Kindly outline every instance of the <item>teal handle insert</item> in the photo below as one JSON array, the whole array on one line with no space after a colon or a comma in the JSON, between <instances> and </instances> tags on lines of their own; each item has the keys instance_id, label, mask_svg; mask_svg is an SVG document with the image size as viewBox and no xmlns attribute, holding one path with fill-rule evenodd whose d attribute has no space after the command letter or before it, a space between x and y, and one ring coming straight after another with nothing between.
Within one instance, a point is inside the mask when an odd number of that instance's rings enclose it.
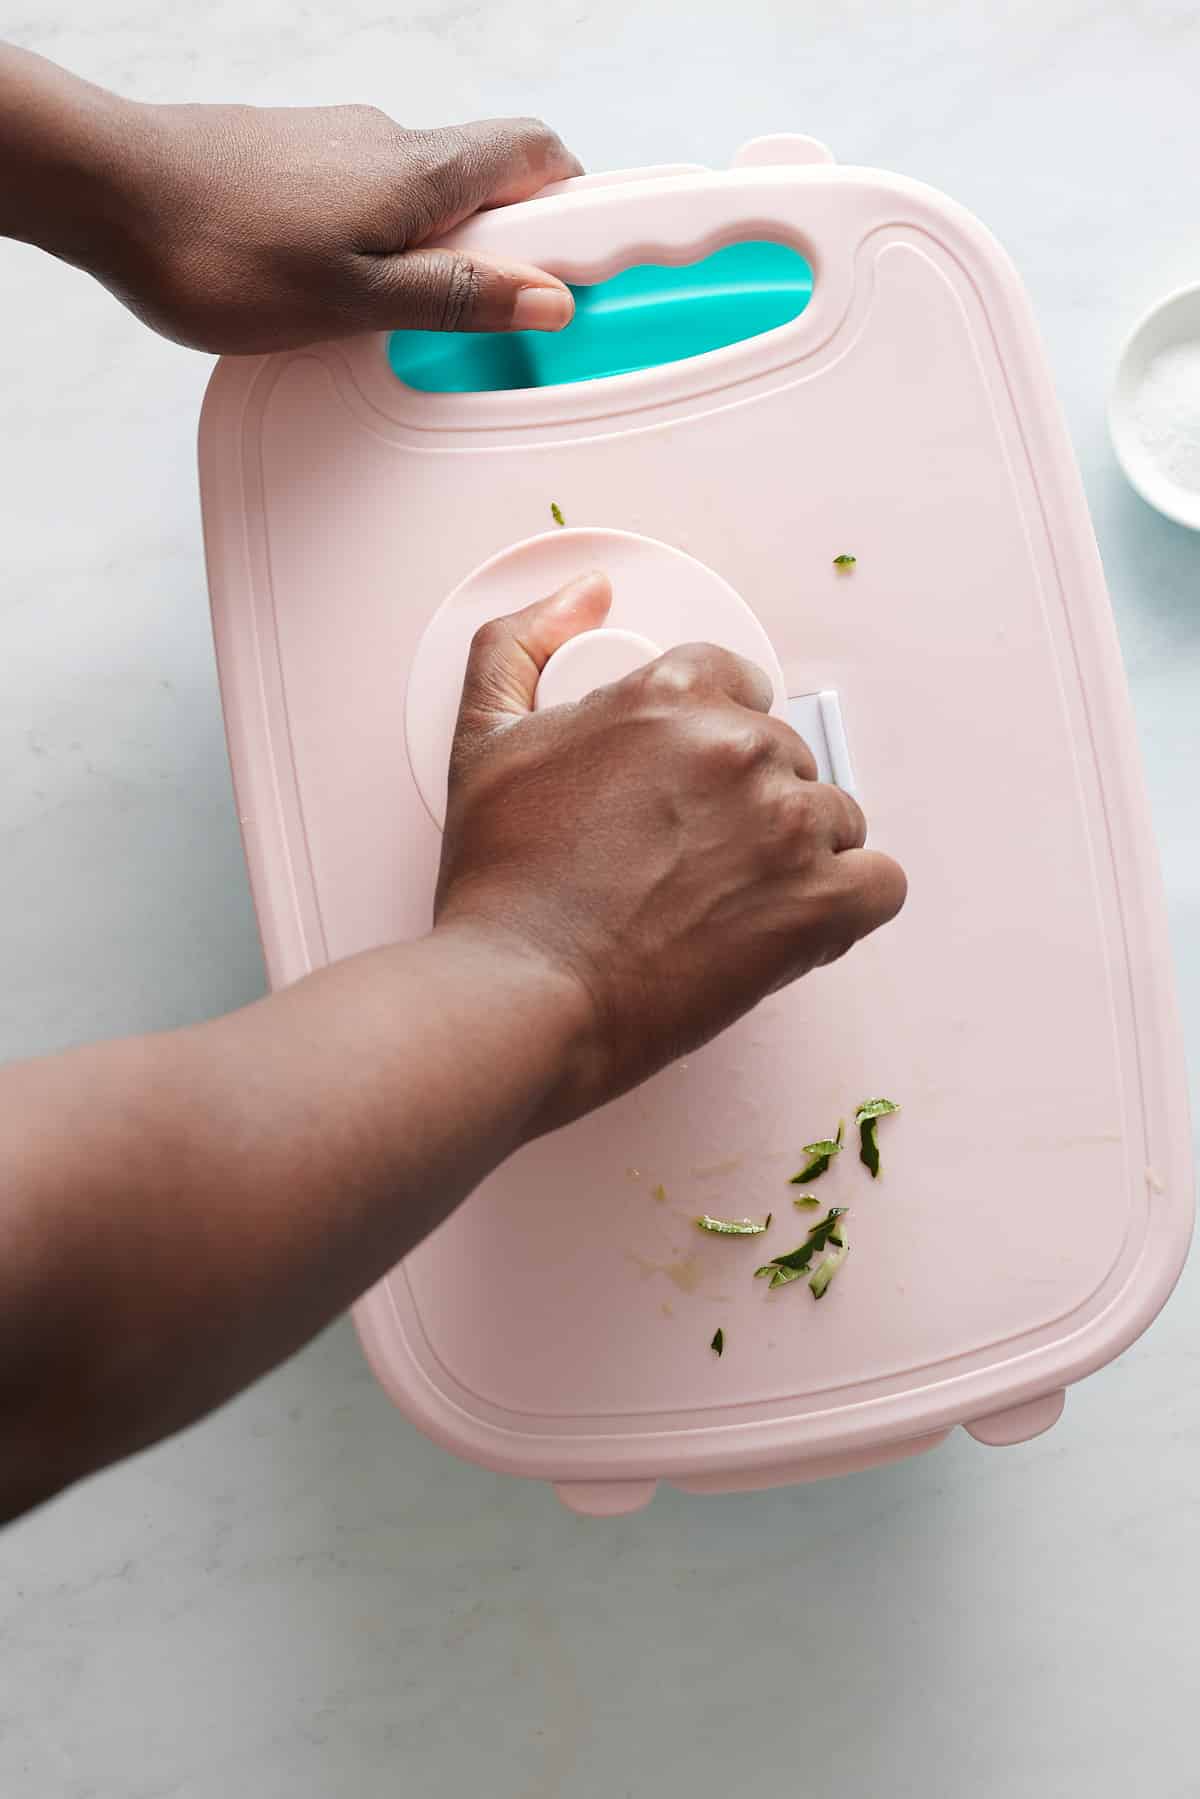
<instances>
[{"instance_id":1,"label":"teal handle insert","mask_svg":"<svg viewBox=\"0 0 1200 1799\"><path fill-rule=\"evenodd\" d=\"M799 316L812 297L813 275L808 261L790 246L765 240L734 243L694 263L680 266L637 264L600 283L572 287L577 309L573 322L560 333L531 332L460 334L395 330L387 349L393 374L411 388L432 393L487 392L558 386L669 364L762 334Z\"/></svg>"}]
</instances>

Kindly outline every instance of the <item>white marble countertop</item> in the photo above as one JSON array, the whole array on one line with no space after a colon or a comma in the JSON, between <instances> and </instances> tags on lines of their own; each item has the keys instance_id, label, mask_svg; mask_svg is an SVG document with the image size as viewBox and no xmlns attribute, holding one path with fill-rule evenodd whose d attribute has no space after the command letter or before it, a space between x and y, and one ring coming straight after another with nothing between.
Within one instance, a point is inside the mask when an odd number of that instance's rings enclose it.
<instances>
[{"instance_id":1,"label":"white marble countertop","mask_svg":"<svg viewBox=\"0 0 1200 1799\"><path fill-rule=\"evenodd\" d=\"M1192 1799L1200 1559L1200 1281L1194 1264L1161 1321L1119 1364L1072 1392L1062 1424L1030 1446L998 1453L957 1438L933 1456L849 1481L725 1500L662 1493L646 1514L609 1524L571 1518L544 1488L491 1477L441 1454L401 1421L371 1380L345 1322L213 1421L80 1489L0 1539L0 1790L7 1799L459 1799L632 1799L819 1792L829 1799ZM909 172L955 194L999 233L1028 281L1088 485L1133 690L1162 853L1193 1069L1200 1058L1200 841L1196 820L1200 541L1150 513L1118 477L1103 430L1105 384L1120 337L1150 298L1200 273L1200 14L1182 0L1133 6L1052 0L1021 11L951 3L585 0L566 6L428 0L409 17L371 1L202 0L172 10L146 0L25 0L5 34L142 98L376 102L412 124L507 111L545 113L595 168L688 158L723 164L740 141L765 130L802 129L829 141L841 158ZM229 789L206 608L192 458L206 362L153 339L81 276L11 244L0 248L0 921L4 933L0 1055L197 1019L255 995L263 980Z\"/></svg>"}]
</instances>

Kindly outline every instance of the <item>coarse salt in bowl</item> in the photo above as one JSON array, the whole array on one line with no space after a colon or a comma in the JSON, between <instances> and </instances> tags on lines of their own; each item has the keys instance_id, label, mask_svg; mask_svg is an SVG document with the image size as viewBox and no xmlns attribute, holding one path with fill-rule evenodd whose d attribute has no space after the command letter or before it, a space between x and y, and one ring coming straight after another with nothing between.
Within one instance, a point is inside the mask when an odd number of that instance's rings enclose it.
<instances>
[{"instance_id":1,"label":"coarse salt in bowl","mask_svg":"<svg viewBox=\"0 0 1200 1799\"><path fill-rule=\"evenodd\" d=\"M1145 500L1164 515L1187 527L1200 530L1200 284L1176 291L1149 311L1134 329L1120 356L1109 407L1109 429L1117 457L1128 479Z\"/></svg>"}]
</instances>

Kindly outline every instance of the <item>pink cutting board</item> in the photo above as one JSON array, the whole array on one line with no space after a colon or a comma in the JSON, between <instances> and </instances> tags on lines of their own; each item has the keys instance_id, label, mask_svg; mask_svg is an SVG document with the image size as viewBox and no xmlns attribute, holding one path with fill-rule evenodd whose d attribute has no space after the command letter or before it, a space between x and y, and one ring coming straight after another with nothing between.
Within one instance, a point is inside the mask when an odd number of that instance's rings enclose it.
<instances>
[{"instance_id":1,"label":"pink cutting board","mask_svg":"<svg viewBox=\"0 0 1200 1799\"><path fill-rule=\"evenodd\" d=\"M688 261L742 236L794 243L814 267L814 298L798 319L752 340L667 366L572 386L474 395L416 393L395 380L380 336L217 366L201 422L201 484L220 676L245 845L272 985L351 952L427 930L440 838L406 752L453 702L471 607L524 603L575 567L598 529L629 562L613 622L650 637L639 539L684 553L748 607L774 647L788 697L834 693L873 841L904 861L912 889L902 917L842 962L763 1004L719 1041L598 1114L520 1152L356 1308L370 1362L401 1410L444 1446L496 1469L550 1480L576 1510L618 1513L645 1503L660 1478L689 1490L733 1490L839 1472L929 1447L960 1422L985 1442L1015 1441L1054 1422L1066 1387L1128 1346L1164 1303L1184 1259L1193 1211L1189 1129L1156 860L1109 605L1081 488L1022 287L1000 248L973 219L931 189L876 171L834 168L801 140L750 145L733 168L587 181L471 221L456 240L585 282L640 261ZM885 1176L871 1184L851 1149L814 1191L851 1209L850 1259L819 1306L803 1282L769 1293L752 1269L800 1241L812 1215L792 1212L787 1184L802 1146L875 1093L904 1104L879 1130ZM711 1239L695 1229L696 1214L760 1215L776 1215L767 1238ZM552 498L584 535L546 533ZM831 566L847 549L859 559L851 578ZM430 690L408 691L418 661Z\"/></svg>"}]
</instances>

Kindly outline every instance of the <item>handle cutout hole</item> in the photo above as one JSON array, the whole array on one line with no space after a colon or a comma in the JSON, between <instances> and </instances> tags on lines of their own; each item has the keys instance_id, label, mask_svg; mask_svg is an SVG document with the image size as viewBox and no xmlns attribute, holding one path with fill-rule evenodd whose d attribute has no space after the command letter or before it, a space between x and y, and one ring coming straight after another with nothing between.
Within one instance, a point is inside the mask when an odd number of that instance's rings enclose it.
<instances>
[{"instance_id":1,"label":"handle cutout hole","mask_svg":"<svg viewBox=\"0 0 1200 1799\"><path fill-rule=\"evenodd\" d=\"M558 334L532 332L460 334L395 330L387 349L393 374L410 388L433 393L493 392L549 387L592 380L674 363L763 334L801 315L812 295L812 267L798 251L783 243L759 240L729 245L695 262L677 266L646 264L632 266L603 282L573 287L577 311L571 324Z\"/></svg>"}]
</instances>

